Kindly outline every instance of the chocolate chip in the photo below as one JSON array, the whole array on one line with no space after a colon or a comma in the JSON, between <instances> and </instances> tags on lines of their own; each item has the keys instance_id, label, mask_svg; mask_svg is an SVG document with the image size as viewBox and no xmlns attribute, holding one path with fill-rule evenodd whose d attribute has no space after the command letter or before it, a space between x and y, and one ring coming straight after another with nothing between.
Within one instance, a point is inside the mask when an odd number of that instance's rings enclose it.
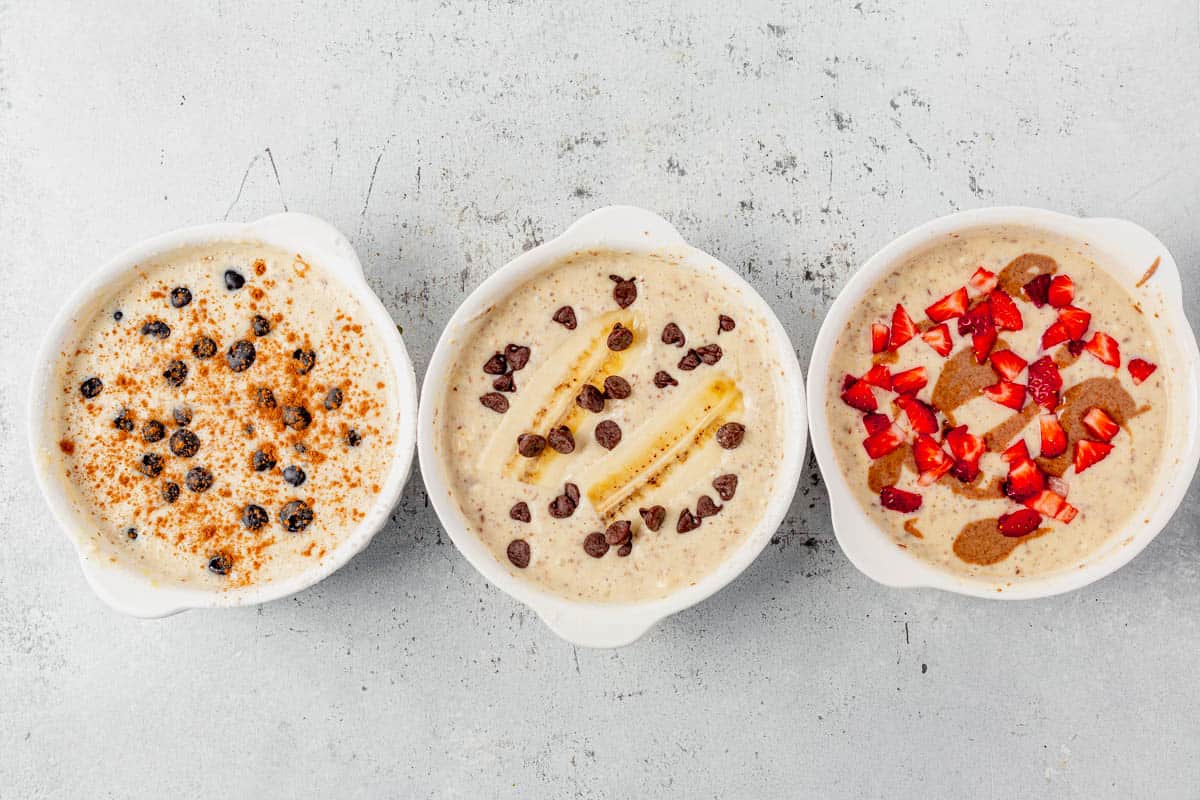
<instances>
[{"instance_id":1,"label":"chocolate chip","mask_svg":"<svg viewBox=\"0 0 1200 800\"><path fill-rule=\"evenodd\" d=\"M683 534L697 529L701 524L701 520L693 515L690 510L685 509L680 512L676 527L677 533Z\"/></svg>"},{"instance_id":2,"label":"chocolate chip","mask_svg":"<svg viewBox=\"0 0 1200 800\"><path fill-rule=\"evenodd\" d=\"M617 551L617 557L627 557L631 553L632 549L632 540L629 540L620 546Z\"/></svg>"},{"instance_id":3,"label":"chocolate chip","mask_svg":"<svg viewBox=\"0 0 1200 800\"><path fill-rule=\"evenodd\" d=\"M169 363L168 367L162 374L169 384L177 387L183 384L188 374L188 366L182 361L176 360Z\"/></svg>"},{"instance_id":4,"label":"chocolate chip","mask_svg":"<svg viewBox=\"0 0 1200 800\"><path fill-rule=\"evenodd\" d=\"M663 343L679 347L683 347L686 341L684 333L676 323L670 322L664 328L661 337Z\"/></svg>"},{"instance_id":5,"label":"chocolate chip","mask_svg":"<svg viewBox=\"0 0 1200 800\"><path fill-rule=\"evenodd\" d=\"M714 365L722 358L723 352L719 345L713 344L709 344L701 347L696 350L702 361L707 365Z\"/></svg>"},{"instance_id":6,"label":"chocolate chip","mask_svg":"<svg viewBox=\"0 0 1200 800\"><path fill-rule=\"evenodd\" d=\"M659 370L654 376L653 381L656 387L661 389L670 386L678 386L678 381L665 371Z\"/></svg>"},{"instance_id":7,"label":"chocolate chip","mask_svg":"<svg viewBox=\"0 0 1200 800\"><path fill-rule=\"evenodd\" d=\"M103 388L103 383L99 378L91 377L80 383L80 391L83 397L90 399L95 397L100 394Z\"/></svg>"},{"instance_id":8,"label":"chocolate chip","mask_svg":"<svg viewBox=\"0 0 1200 800\"><path fill-rule=\"evenodd\" d=\"M719 314L719 322L718 335L722 332L728 332L733 330L736 326L735 321L730 317L724 314Z\"/></svg>"},{"instance_id":9,"label":"chocolate chip","mask_svg":"<svg viewBox=\"0 0 1200 800\"><path fill-rule=\"evenodd\" d=\"M192 411L186 407L176 407L172 413L174 422L178 426L183 427L189 425L192 420Z\"/></svg>"},{"instance_id":10,"label":"chocolate chip","mask_svg":"<svg viewBox=\"0 0 1200 800\"><path fill-rule=\"evenodd\" d=\"M531 353L530 348L526 346L520 346L513 344L507 344L504 355L511 370L516 371L523 369L528 363Z\"/></svg>"},{"instance_id":11,"label":"chocolate chip","mask_svg":"<svg viewBox=\"0 0 1200 800\"><path fill-rule=\"evenodd\" d=\"M276 460L270 452L259 449L254 451L252 455L252 467L254 471L259 472L268 471L276 466Z\"/></svg>"},{"instance_id":12,"label":"chocolate chip","mask_svg":"<svg viewBox=\"0 0 1200 800\"><path fill-rule=\"evenodd\" d=\"M714 516L722 510L723 506L716 505L712 498L707 495L702 495L697 502L696 515L701 518Z\"/></svg>"},{"instance_id":13,"label":"chocolate chip","mask_svg":"<svg viewBox=\"0 0 1200 800\"><path fill-rule=\"evenodd\" d=\"M483 366L483 371L488 374L499 375L507 372L507 361L502 353L496 351Z\"/></svg>"},{"instance_id":14,"label":"chocolate chip","mask_svg":"<svg viewBox=\"0 0 1200 800\"><path fill-rule=\"evenodd\" d=\"M352 447L356 447L360 445L363 437L358 433L356 429L350 428L345 435L345 441L348 446Z\"/></svg>"},{"instance_id":15,"label":"chocolate chip","mask_svg":"<svg viewBox=\"0 0 1200 800\"><path fill-rule=\"evenodd\" d=\"M632 304L637 298L637 289L635 283L636 277L626 279L616 275L610 275L609 278L616 283L613 290L613 297L619 307L626 308Z\"/></svg>"},{"instance_id":16,"label":"chocolate chip","mask_svg":"<svg viewBox=\"0 0 1200 800\"><path fill-rule=\"evenodd\" d=\"M261 315L255 315L251 321L252 332L257 336L261 337L269 334L272 328L271 323L267 318Z\"/></svg>"},{"instance_id":17,"label":"chocolate chip","mask_svg":"<svg viewBox=\"0 0 1200 800\"><path fill-rule=\"evenodd\" d=\"M604 392L607 398L622 400L628 398L631 394L631 386L625 379L619 376L607 376L604 382Z\"/></svg>"},{"instance_id":18,"label":"chocolate chip","mask_svg":"<svg viewBox=\"0 0 1200 800\"><path fill-rule=\"evenodd\" d=\"M546 444L545 438L537 434L523 433L517 438L518 451L521 455L527 458L533 458L539 456L545 448Z\"/></svg>"},{"instance_id":19,"label":"chocolate chip","mask_svg":"<svg viewBox=\"0 0 1200 800\"><path fill-rule=\"evenodd\" d=\"M217 350L217 345L215 341L208 337L201 337L196 339L192 346L193 355L200 360L204 360L209 358L216 354Z\"/></svg>"},{"instance_id":20,"label":"chocolate chip","mask_svg":"<svg viewBox=\"0 0 1200 800\"><path fill-rule=\"evenodd\" d=\"M577 485L573 483L564 483L564 495L574 503L578 504L581 496L580 491Z\"/></svg>"},{"instance_id":21,"label":"chocolate chip","mask_svg":"<svg viewBox=\"0 0 1200 800\"><path fill-rule=\"evenodd\" d=\"M595 439L600 445L606 449L611 450L617 446L621 440L622 436L621 430L618 424L611 420L604 420L597 425L595 431Z\"/></svg>"},{"instance_id":22,"label":"chocolate chip","mask_svg":"<svg viewBox=\"0 0 1200 800\"><path fill-rule=\"evenodd\" d=\"M735 449L742 443L745 432L745 426L740 423L734 422L723 424L716 433L716 438L720 446L725 449Z\"/></svg>"},{"instance_id":23,"label":"chocolate chip","mask_svg":"<svg viewBox=\"0 0 1200 800\"><path fill-rule=\"evenodd\" d=\"M496 392L490 392L480 396L480 401L482 405L491 410L498 413L505 413L509 407L509 402L503 395Z\"/></svg>"},{"instance_id":24,"label":"chocolate chip","mask_svg":"<svg viewBox=\"0 0 1200 800\"><path fill-rule=\"evenodd\" d=\"M632 530L631 523L627 520L618 520L609 525L605 532L605 540L611 546L616 546L630 539Z\"/></svg>"},{"instance_id":25,"label":"chocolate chip","mask_svg":"<svg viewBox=\"0 0 1200 800\"><path fill-rule=\"evenodd\" d=\"M256 356L255 346L250 342L243 340L238 340L229 349L227 353L227 363L231 370L235 372L241 372L247 369L254 363Z\"/></svg>"},{"instance_id":26,"label":"chocolate chip","mask_svg":"<svg viewBox=\"0 0 1200 800\"><path fill-rule=\"evenodd\" d=\"M570 517L577 508L577 502L563 494L556 497L549 505L548 509L550 516L556 519L562 519Z\"/></svg>"},{"instance_id":27,"label":"chocolate chip","mask_svg":"<svg viewBox=\"0 0 1200 800\"><path fill-rule=\"evenodd\" d=\"M154 443L162 440L165 436L165 426L160 422L156 420L149 420L143 424L141 436L148 443Z\"/></svg>"},{"instance_id":28,"label":"chocolate chip","mask_svg":"<svg viewBox=\"0 0 1200 800\"><path fill-rule=\"evenodd\" d=\"M323 403L325 409L329 411L336 410L342 405L344 398L343 392L339 387L335 386L329 389L325 396Z\"/></svg>"},{"instance_id":29,"label":"chocolate chip","mask_svg":"<svg viewBox=\"0 0 1200 800\"><path fill-rule=\"evenodd\" d=\"M255 401L257 406L261 408L271 409L277 407L277 402L271 389L267 387L257 387L255 391Z\"/></svg>"},{"instance_id":30,"label":"chocolate chip","mask_svg":"<svg viewBox=\"0 0 1200 800\"><path fill-rule=\"evenodd\" d=\"M288 465L282 472L283 481L295 487L302 485L306 479L306 474L302 468L292 465Z\"/></svg>"},{"instance_id":31,"label":"chocolate chip","mask_svg":"<svg viewBox=\"0 0 1200 800\"><path fill-rule=\"evenodd\" d=\"M309 349L298 348L292 352L292 358L295 362L294 369L295 373L299 375L306 375L312 370L315 365L316 358L314 350Z\"/></svg>"},{"instance_id":32,"label":"chocolate chip","mask_svg":"<svg viewBox=\"0 0 1200 800\"><path fill-rule=\"evenodd\" d=\"M695 369L701 364L702 360L696 350L692 349L678 362L678 368L685 371L690 371Z\"/></svg>"},{"instance_id":33,"label":"chocolate chip","mask_svg":"<svg viewBox=\"0 0 1200 800\"><path fill-rule=\"evenodd\" d=\"M287 532L298 532L304 530L313 520L313 511L303 500L293 500L284 505L280 512L279 517L281 523Z\"/></svg>"},{"instance_id":34,"label":"chocolate chip","mask_svg":"<svg viewBox=\"0 0 1200 800\"><path fill-rule=\"evenodd\" d=\"M724 501L729 501L734 497L738 483L738 477L734 474L726 474L718 477L713 480L712 485L717 492L720 498Z\"/></svg>"},{"instance_id":35,"label":"chocolate chip","mask_svg":"<svg viewBox=\"0 0 1200 800\"><path fill-rule=\"evenodd\" d=\"M156 477L161 473L163 466L163 460L161 456L155 453L147 453L142 456L141 462L138 465L138 470L148 477Z\"/></svg>"},{"instance_id":36,"label":"chocolate chip","mask_svg":"<svg viewBox=\"0 0 1200 800\"><path fill-rule=\"evenodd\" d=\"M189 458L196 455L201 446L200 440L196 434L185 428L181 428L174 431L169 440L169 448L173 454L179 457Z\"/></svg>"},{"instance_id":37,"label":"chocolate chip","mask_svg":"<svg viewBox=\"0 0 1200 800\"><path fill-rule=\"evenodd\" d=\"M512 373L508 373L497 377L493 381L493 388L502 392L514 392L516 389Z\"/></svg>"},{"instance_id":38,"label":"chocolate chip","mask_svg":"<svg viewBox=\"0 0 1200 800\"><path fill-rule=\"evenodd\" d=\"M116 310L113 314L113 319L118 322L122 320L124 316L122 310Z\"/></svg>"},{"instance_id":39,"label":"chocolate chip","mask_svg":"<svg viewBox=\"0 0 1200 800\"><path fill-rule=\"evenodd\" d=\"M531 520L531 513L527 503L522 500L511 507L509 514L511 519L528 524Z\"/></svg>"},{"instance_id":40,"label":"chocolate chip","mask_svg":"<svg viewBox=\"0 0 1200 800\"><path fill-rule=\"evenodd\" d=\"M232 269L228 269L224 273L223 277L225 286L228 290L233 291L237 290L243 287L245 283L245 278L238 272Z\"/></svg>"},{"instance_id":41,"label":"chocolate chip","mask_svg":"<svg viewBox=\"0 0 1200 800\"><path fill-rule=\"evenodd\" d=\"M184 287L177 287L171 290L169 297L171 306L178 309L187 306L192 300L192 294L188 288Z\"/></svg>"},{"instance_id":42,"label":"chocolate chip","mask_svg":"<svg viewBox=\"0 0 1200 800\"><path fill-rule=\"evenodd\" d=\"M552 318L554 322L561 324L569 330L574 330L577 326L577 321L574 309L570 306L561 306L554 314Z\"/></svg>"},{"instance_id":43,"label":"chocolate chip","mask_svg":"<svg viewBox=\"0 0 1200 800\"><path fill-rule=\"evenodd\" d=\"M113 425L118 429L127 432L131 432L134 427L134 422L128 411L123 408L113 420Z\"/></svg>"},{"instance_id":44,"label":"chocolate chip","mask_svg":"<svg viewBox=\"0 0 1200 800\"><path fill-rule=\"evenodd\" d=\"M189 470L185 476L185 486L191 491L198 493L202 493L210 488L213 483L213 476L205 467L197 466Z\"/></svg>"},{"instance_id":45,"label":"chocolate chip","mask_svg":"<svg viewBox=\"0 0 1200 800\"><path fill-rule=\"evenodd\" d=\"M209 571L222 576L226 575L231 571L232 565L232 559L227 555L222 552L211 557L208 563L207 567Z\"/></svg>"},{"instance_id":46,"label":"chocolate chip","mask_svg":"<svg viewBox=\"0 0 1200 800\"><path fill-rule=\"evenodd\" d=\"M608 552L609 546L603 533L599 532L591 532L585 538L583 544L584 551L590 556L594 558L601 558Z\"/></svg>"},{"instance_id":47,"label":"chocolate chip","mask_svg":"<svg viewBox=\"0 0 1200 800\"><path fill-rule=\"evenodd\" d=\"M242 518L242 522L244 527L250 530L259 530L269 522L269 514L264 508L255 504L249 504L244 507Z\"/></svg>"},{"instance_id":48,"label":"chocolate chip","mask_svg":"<svg viewBox=\"0 0 1200 800\"><path fill-rule=\"evenodd\" d=\"M619 323L615 323L607 339L607 345L610 351L623 351L631 345L633 340L633 332Z\"/></svg>"},{"instance_id":49,"label":"chocolate chip","mask_svg":"<svg viewBox=\"0 0 1200 800\"><path fill-rule=\"evenodd\" d=\"M311 423L311 415L304 407L298 406L285 406L282 411L282 420L284 425L295 430L305 430Z\"/></svg>"},{"instance_id":50,"label":"chocolate chip","mask_svg":"<svg viewBox=\"0 0 1200 800\"><path fill-rule=\"evenodd\" d=\"M506 551L507 557L513 565L520 569L524 569L529 565L531 553L530 546L524 539L514 539L509 544Z\"/></svg>"},{"instance_id":51,"label":"chocolate chip","mask_svg":"<svg viewBox=\"0 0 1200 800\"><path fill-rule=\"evenodd\" d=\"M170 336L171 328L165 323L159 320L155 320L143 324L141 331L142 335L149 336L162 340L166 339Z\"/></svg>"},{"instance_id":52,"label":"chocolate chip","mask_svg":"<svg viewBox=\"0 0 1200 800\"><path fill-rule=\"evenodd\" d=\"M176 502L180 494L181 490L178 484L174 482L168 482L164 484L162 491L162 496L165 502L169 504Z\"/></svg>"},{"instance_id":53,"label":"chocolate chip","mask_svg":"<svg viewBox=\"0 0 1200 800\"><path fill-rule=\"evenodd\" d=\"M591 384L585 384L582 388L576 399L576 403L582 408L593 413L599 413L603 411L605 400L603 393Z\"/></svg>"},{"instance_id":54,"label":"chocolate chip","mask_svg":"<svg viewBox=\"0 0 1200 800\"><path fill-rule=\"evenodd\" d=\"M658 531L665 519L666 509L660 505L655 505L649 508L639 508L639 512L647 529L651 531Z\"/></svg>"},{"instance_id":55,"label":"chocolate chip","mask_svg":"<svg viewBox=\"0 0 1200 800\"><path fill-rule=\"evenodd\" d=\"M550 430L547 435L547 443L552 449L561 454L569 454L573 452L575 448L575 443L571 430L565 426L559 426Z\"/></svg>"}]
</instances>

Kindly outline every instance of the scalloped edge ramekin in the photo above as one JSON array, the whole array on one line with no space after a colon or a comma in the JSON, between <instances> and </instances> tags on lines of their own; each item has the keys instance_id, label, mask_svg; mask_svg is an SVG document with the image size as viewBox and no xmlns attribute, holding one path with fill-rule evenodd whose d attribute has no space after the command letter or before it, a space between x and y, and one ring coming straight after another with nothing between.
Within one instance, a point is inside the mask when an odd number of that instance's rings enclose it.
<instances>
[{"instance_id":1,"label":"scalloped edge ramekin","mask_svg":"<svg viewBox=\"0 0 1200 800\"><path fill-rule=\"evenodd\" d=\"M449 321L434 352L423 383L418 428L418 452L430 502L455 545L476 570L505 593L533 609L555 634L573 644L591 647L620 647L638 639L665 617L701 602L736 578L758 556L785 517L801 476L807 436L803 374L788 336L770 307L744 279L717 259L688 245L670 224L653 213L631 206L606 206L583 216L558 237L515 258L488 278L468 296ZM774 492L761 519L744 543L710 574L662 599L636 603L584 603L553 595L509 574L468 526L458 504L450 495L447 471L436 446L434 420L458 350L454 340L491 305L540 272L571 253L590 248L642 252L668 252L681 256L684 267L704 269L740 291L742 300L765 319L775 353L785 374L781 380L785 454Z\"/></svg>"},{"instance_id":2,"label":"scalloped edge ramekin","mask_svg":"<svg viewBox=\"0 0 1200 800\"><path fill-rule=\"evenodd\" d=\"M869 517L852 492L833 451L826 409L830 360L837 338L871 286L912 254L948 235L986 226L1003 225L1032 227L1063 236L1090 249L1096 260L1142 305L1160 346L1158 369L1167 376L1170 395L1168 430L1194 432L1200 419L1200 352L1183 308L1179 270L1169 251L1154 235L1130 221L1106 218L1080 218L1046 210L1024 207L999 207L964 211L932 220L904 234L876 253L855 273L833 303L817 337L808 372L809 421L813 448L829 493L833 526L841 548L858 570L881 584L901 588L929 587L962 594L993 599L1025 599L1045 597L1077 589L1105 577L1133 559L1164 528L1183 499L1200 459L1200 437L1188 435L1175 439L1155 483L1128 522L1108 543L1081 563L1047 575L1018 580L961 577L935 567L897 547L892 537ZM1140 289L1134 286L1156 259L1160 260L1154 274Z\"/></svg>"},{"instance_id":3,"label":"scalloped edge ramekin","mask_svg":"<svg viewBox=\"0 0 1200 800\"><path fill-rule=\"evenodd\" d=\"M171 231L140 242L109 261L86 280L59 311L43 340L31 378L28 411L29 442L36 480L54 516L75 547L85 578L99 597L116 610L141 618L163 617L192 608L227 607L259 604L286 597L318 583L359 553L387 521L409 476L415 443L417 400L415 373L400 334L387 310L367 284L360 260L348 240L329 223L308 214L286 212L248 223L216 223ZM74 508L60 476L51 474L58 460L45 409L61 347L75 335L79 316L102 290L125 277L137 264L178 248L227 241L260 243L303 255L338 282L361 303L369 318L361 321L370 324L383 347L397 385L398 417L397 443L388 477L366 517L321 561L309 569L283 580L225 590L213 590L159 583L125 565L112 563L95 544L94 532L85 515Z\"/></svg>"}]
</instances>

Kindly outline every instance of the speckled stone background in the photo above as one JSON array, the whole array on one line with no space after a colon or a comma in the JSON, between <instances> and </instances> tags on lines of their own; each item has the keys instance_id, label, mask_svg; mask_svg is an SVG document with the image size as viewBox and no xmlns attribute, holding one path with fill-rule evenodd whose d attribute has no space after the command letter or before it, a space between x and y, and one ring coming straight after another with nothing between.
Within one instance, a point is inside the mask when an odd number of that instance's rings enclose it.
<instances>
[{"instance_id":1,"label":"speckled stone background","mask_svg":"<svg viewBox=\"0 0 1200 800\"><path fill-rule=\"evenodd\" d=\"M953 210L1013 202L1136 220L1160 235L1183 267L1187 307L1200 320L1200 15L1194 0L1149 3L773 2L510 2L0 3L0 778L6 797L792 797L1200 797L1200 486L1143 555L1117 575L1062 598L1011 605L876 586L851 567L832 538L823 484L811 466L780 534L736 584L620 652L576 651L476 574L442 534L415 472L391 523L359 558L315 589L265 607L138 621L113 614L92 596L32 481L25 442L27 373L48 318L81 278L129 243L175 226L306 209L347 232L422 372L440 328L467 291L504 262L601 204L629 202L660 211L690 240L740 270L778 311L805 365L824 310L856 265L904 229Z\"/></svg>"}]
</instances>

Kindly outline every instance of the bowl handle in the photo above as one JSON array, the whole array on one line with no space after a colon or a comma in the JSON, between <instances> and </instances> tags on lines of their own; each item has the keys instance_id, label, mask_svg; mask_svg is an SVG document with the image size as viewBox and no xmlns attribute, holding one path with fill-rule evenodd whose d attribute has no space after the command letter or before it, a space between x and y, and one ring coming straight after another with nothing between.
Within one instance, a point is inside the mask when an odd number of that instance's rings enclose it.
<instances>
[{"instance_id":1,"label":"bowl handle","mask_svg":"<svg viewBox=\"0 0 1200 800\"><path fill-rule=\"evenodd\" d=\"M559 637L576 646L601 649L622 647L631 644L643 636L660 621L662 617L649 614L644 618L631 619L636 611L598 608L586 608L549 612L537 611L540 618Z\"/></svg>"},{"instance_id":2,"label":"bowl handle","mask_svg":"<svg viewBox=\"0 0 1200 800\"><path fill-rule=\"evenodd\" d=\"M565 240L578 240L583 244L591 241L613 243L613 239L643 245L647 243L662 247L686 246L684 239L672 225L657 214L635 206L613 205L597 209L580 218L557 238Z\"/></svg>"},{"instance_id":3,"label":"bowl handle","mask_svg":"<svg viewBox=\"0 0 1200 800\"><path fill-rule=\"evenodd\" d=\"M1144 259L1146 269L1156 257L1159 262L1154 274L1145 285L1157 287L1165 298L1174 298L1176 302L1182 303L1182 287L1180 274L1177 264L1164 244L1152 233L1134 222L1117 218L1092 218L1087 221L1099 235L1093 238L1102 239L1108 247L1131 259Z\"/></svg>"},{"instance_id":4,"label":"bowl handle","mask_svg":"<svg viewBox=\"0 0 1200 800\"><path fill-rule=\"evenodd\" d=\"M169 589L157 589L119 569L82 554L80 560L84 576L96 595L104 602L115 610L133 617L148 619L170 616L186 610L189 606L182 604Z\"/></svg>"},{"instance_id":5,"label":"bowl handle","mask_svg":"<svg viewBox=\"0 0 1200 800\"><path fill-rule=\"evenodd\" d=\"M837 540L845 555L860 572L878 583L895 588L915 588L927 585L927 581L923 580L909 559L905 558L889 541L885 544L867 541L866 537L876 535L876 530L864 519L855 519L858 515L850 514L848 519L844 509L839 508L836 501L831 504L832 523ZM846 502L854 502L853 498L846 498Z\"/></svg>"},{"instance_id":6,"label":"bowl handle","mask_svg":"<svg viewBox=\"0 0 1200 800\"><path fill-rule=\"evenodd\" d=\"M321 266L345 278L364 279L364 271L356 252L346 237L337 229L327 222L313 215L297 212L284 212L259 219L250 225L251 229L269 241L275 242L287 249L302 247L317 249L335 257L332 262L322 261Z\"/></svg>"}]
</instances>

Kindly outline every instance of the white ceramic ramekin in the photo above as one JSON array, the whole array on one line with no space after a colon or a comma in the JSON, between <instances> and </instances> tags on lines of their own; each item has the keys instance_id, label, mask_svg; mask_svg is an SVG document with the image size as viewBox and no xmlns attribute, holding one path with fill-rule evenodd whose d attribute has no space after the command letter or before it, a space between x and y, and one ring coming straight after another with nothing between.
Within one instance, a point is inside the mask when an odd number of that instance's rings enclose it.
<instances>
[{"instance_id":1,"label":"white ceramic ramekin","mask_svg":"<svg viewBox=\"0 0 1200 800\"><path fill-rule=\"evenodd\" d=\"M1183 498L1200 459L1200 438L1194 434L1200 421L1200 360L1196 340L1184 312L1178 267L1164 245L1144 228L1122 219L1079 218L1035 208L1001 207L961 212L930 221L896 239L870 258L854 275L832 305L816 340L808 374L809 419L813 448L830 496L832 521L840 545L853 564L867 576L883 584L903 588L927 587L992 599L1025 599L1049 596L1082 587L1112 573L1136 556L1165 526ZM1098 261L1140 303L1157 336L1159 348L1158 369L1166 376L1171 396L1168 428L1181 434L1168 440L1170 448L1156 483L1127 523L1101 550L1078 565L1044 576L1016 581L962 578L934 567L897 547L890 536L871 520L856 500L833 452L826 410L830 358L837 338L869 289L884 275L915 252L953 233L993 225L1028 226L1064 236L1088 247ZM1135 285L1156 259L1160 262L1154 275L1140 288Z\"/></svg>"},{"instance_id":2,"label":"white ceramic ramekin","mask_svg":"<svg viewBox=\"0 0 1200 800\"><path fill-rule=\"evenodd\" d=\"M360 261L347 239L327 222L306 214L282 213L247 224L219 223L172 231L141 242L109 261L79 287L52 322L36 360L30 387L28 422L32 457L36 478L56 520L75 545L86 579L100 598L117 610L138 617L162 617L191 608L240 606L263 603L291 595L324 579L361 551L386 521L401 492L410 471L415 440L417 394L415 375L401 336L386 309L367 284ZM94 297L122 278L136 265L173 249L222 241L259 242L303 255L331 276L362 304L369 317L361 322L371 325L383 346L396 381L399 410L398 443L389 473L376 501L362 522L344 537L338 547L314 567L285 580L223 591L160 584L103 556L88 517L73 506L59 475L54 475L57 449L46 411L58 355L63 345L74 336L80 317Z\"/></svg>"},{"instance_id":3,"label":"white ceramic ramekin","mask_svg":"<svg viewBox=\"0 0 1200 800\"><path fill-rule=\"evenodd\" d=\"M592 647L618 647L635 641L663 618L702 601L736 578L760 553L785 516L800 478L807 438L803 377L787 334L767 304L737 273L707 254L689 246L669 223L644 209L611 205L584 216L558 237L512 260L482 283L457 310L443 332L425 376L418 428L419 457L428 495L442 523L459 550L480 573L507 594L533 609L554 632L571 643ZM712 573L660 600L628 604L583 603L552 595L510 575L469 528L457 503L450 497L448 473L436 446L433 420L457 353L454 342L488 307L561 258L582 249L606 249L637 252L669 252L683 256L682 267L708 272L738 290L740 299L766 320L773 350L784 372L779 387L785 433L785 455L774 491L762 519L740 547Z\"/></svg>"}]
</instances>

